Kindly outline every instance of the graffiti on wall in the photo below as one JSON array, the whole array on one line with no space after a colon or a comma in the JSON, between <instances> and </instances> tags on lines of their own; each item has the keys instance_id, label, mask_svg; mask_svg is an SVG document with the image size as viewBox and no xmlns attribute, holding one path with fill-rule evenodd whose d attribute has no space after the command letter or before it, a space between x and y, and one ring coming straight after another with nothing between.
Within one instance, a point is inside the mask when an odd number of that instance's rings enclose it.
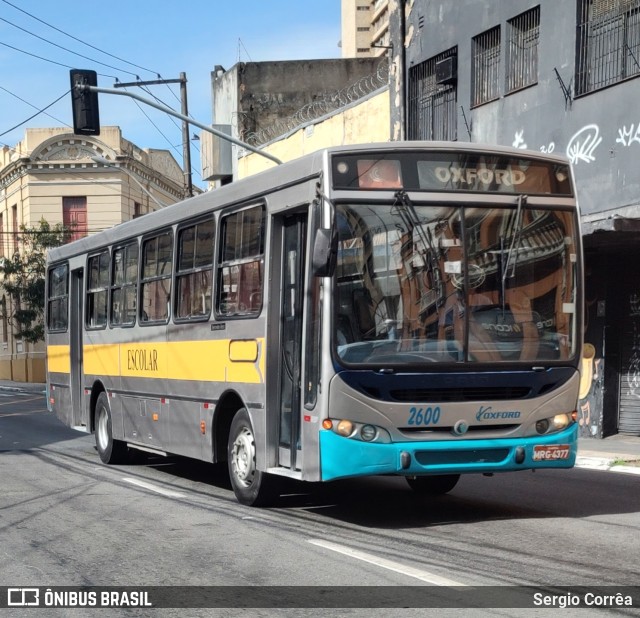
<instances>
[{"instance_id":1,"label":"graffiti on wall","mask_svg":"<svg viewBox=\"0 0 640 618\"><path fill-rule=\"evenodd\" d=\"M620 144L625 147L631 147L631 145L635 143L640 144L640 122L636 125L632 123L628 129L626 125L618 129L618 137L615 142Z\"/></svg>"},{"instance_id":2,"label":"graffiti on wall","mask_svg":"<svg viewBox=\"0 0 640 618\"><path fill-rule=\"evenodd\" d=\"M604 378L602 368L602 358L596 358L595 345L585 342L581 367L581 378L579 392L578 423L580 435L584 437L592 437L597 435L599 428L599 421L595 412L601 409Z\"/></svg>"},{"instance_id":3,"label":"graffiti on wall","mask_svg":"<svg viewBox=\"0 0 640 618\"><path fill-rule=\"evenodd\" d=\"M582 127L571 136L566 148L566 155L574 166L581 162L588 164L596 161L596 151L603 141L598 124L591 123ZM615 142L627 148L636 144L640 145L640 122L627 126L626 124L619 128ZM512 147L523 149L528 149L523 128L515 132ZM555 151L555 142L540 145L539 151L549 154Z\"/></svg>"},{"instance_id":4,"label":"graffiti on wall","mask_svg":"<svg viewBox=\"0 0 640 618\"><path fill-rule=\"evenodd\" d=\"M595 124L590 124L583 127L572 136L567 146L566 153L572 164L576 165L581 161L588 163L596 160L595 151L601 143L603 139L600 135L599 127Z\"/></svg>"}]
</instances>

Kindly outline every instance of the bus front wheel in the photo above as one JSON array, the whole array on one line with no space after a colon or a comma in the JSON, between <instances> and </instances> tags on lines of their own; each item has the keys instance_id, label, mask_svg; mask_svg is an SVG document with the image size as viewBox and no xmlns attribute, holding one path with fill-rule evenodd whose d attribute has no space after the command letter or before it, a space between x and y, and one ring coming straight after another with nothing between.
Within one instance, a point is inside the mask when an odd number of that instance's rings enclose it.
<instances>
[{"instance_id":1,"label":"bus front wheel","mask_svg":"<svg viewBox=\"0 0 640 618\"><path fill-rule=\"evenodd\" d=\"M108 398L106 393L102 392L98 397L96 404L95 419L95 440L97 449L101 460L107 464L117 464L126 462L128 454L128 449L126 443L113 439L112 420Z\"/></svg>"},{"instance_id":2,"label":"bus front wheel","mask_svg":"<svg viewBox=\"0 0 640 618\"><path fill-rule=\"evenodd\" d=\"M460 474L452 474L454 475L410 476L406 477L407 482L412 489L417 492L429 495L442 495L447 493L453 489L460 478Z\"/></svg>"},{"instance_id":3,"label":"bus front wheel","mask_svg":"<svg viewBox=\"0 0 640 618\"><path fill-rule=\"evenodd\" d=\"M277 485L276 478L264 472L257 470L256 463L256 442L248 411L243 408L236 413L231 424L228 445L228 464L230 480L237 499L241 504L252 506L267 506L273 503L277 495Z\"/></svg>"}]
</instances>

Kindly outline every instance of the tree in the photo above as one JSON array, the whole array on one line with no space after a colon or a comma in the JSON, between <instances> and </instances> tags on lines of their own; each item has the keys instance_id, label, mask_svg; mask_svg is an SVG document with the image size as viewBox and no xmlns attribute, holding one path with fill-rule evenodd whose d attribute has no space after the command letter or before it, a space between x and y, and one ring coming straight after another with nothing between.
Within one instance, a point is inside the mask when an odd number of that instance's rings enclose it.
<instances>
[{"instance_id":1,"label":"tree","mask_svg":"<svg viewBox=\"0 0 640 618\"><path fill-rule=\"evenodd\" d=\"M62 245L70 240L72 231L61 224L51 226L45 219L41 219L38 226L31 228L21 225L19 234L16 239L17 248L12 257L0 261L0 284L12 301L10 307L6 307L7 317L15 329L14 337L31 343L35 343L44 339L44 314L46 263L46 252L50 248Z\"/></svg>"}]
</instances>

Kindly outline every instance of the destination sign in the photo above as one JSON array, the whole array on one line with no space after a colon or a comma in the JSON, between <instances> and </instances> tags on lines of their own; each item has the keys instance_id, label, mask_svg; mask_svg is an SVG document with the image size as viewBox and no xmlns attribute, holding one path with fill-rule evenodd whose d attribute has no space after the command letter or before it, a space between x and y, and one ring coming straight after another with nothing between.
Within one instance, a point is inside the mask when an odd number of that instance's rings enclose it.
<instances>
[{"instance_id":1,"label":"destination sign","mask_svg":"<svg viewBox=\"0 0 640 618\"><path fill-rule=\"evenodd\" d=\"M333 188L352 190L399 190L442 192L470 192L569 196L573 195L568 164L545 161L541 159L503 155L489 155L476 152L394 152L335 155L332 159Z\"/></svg>"}]
</instances>

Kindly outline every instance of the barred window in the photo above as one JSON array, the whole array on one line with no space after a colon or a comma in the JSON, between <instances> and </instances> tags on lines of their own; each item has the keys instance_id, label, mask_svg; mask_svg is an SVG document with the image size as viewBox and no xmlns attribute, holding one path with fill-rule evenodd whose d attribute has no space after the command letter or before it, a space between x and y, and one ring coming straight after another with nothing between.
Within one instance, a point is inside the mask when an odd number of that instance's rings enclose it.
<instances>
[{"instance_id":1,"label":"barred window","mask_svg":"<svg viewBox=\"0 0 640 618\"><path fill-rule=\"evenodd\" d=\"M538 79L538 52L540 17L540 5L508 21L508 40L506 52L507 73L506 78L506 91L511 92L536 83Z\"/></svg>"},{"instance_id":2,"label":"barred window","mask_svg":"<svg viewBox=\"0 0 640 618\"><path fill-rule=\"evenodd\" d=\"M577 60L576 65L576 96L591 92L640 74L640 0L579 0Z\"/></svg>"},{"instance_id":3,"label":"barred window","mask_svg":"<svg viewBox=\"0 0 640 618\"><path fill-rule=\"evenodd\" d=\"M499 97L500 56L501 36L500 27L498 26L472 38L472 106L477 106L495 99Z\"/></svg>"},{"instance_id":4,"label":"barred window","mask_svg":"<svg viewBox=\"0 0 640 618\"><path fill-rule=\"evenodd\" d=\"M95 255L88 257L88 275L86 299L86 314L85 319L87 329L105 328L107 321L107 298L109 283L109 252L107 250Z\"/></svg>"},{"instance_id":5,"label":"barred window","mask_svg":"<svg viewBox=\"0 0 640 618\"><path fill-rule=\"evenodd\" d=\"M448 50L409 69L408 125L408 138L412 140L442 140L449 141L457 139L457 115L456 106L457 98L456 69L457 47ZM446 68L438 74L437 67Z\"/></svg>"}]
</instances>

